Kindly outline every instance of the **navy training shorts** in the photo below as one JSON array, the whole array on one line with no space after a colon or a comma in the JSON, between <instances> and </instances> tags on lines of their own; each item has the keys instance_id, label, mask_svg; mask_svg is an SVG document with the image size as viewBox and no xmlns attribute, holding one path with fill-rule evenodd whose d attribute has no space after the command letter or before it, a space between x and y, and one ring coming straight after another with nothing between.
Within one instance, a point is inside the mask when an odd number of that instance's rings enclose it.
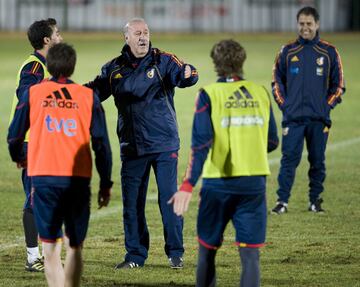
<instances>
[{"instance_id":1,"label":"navy training shorts","mask_svg":"<svg viewBox=\"0 0 360 287\"><path fill-rule=\"evenodd\" d=\"M85 238L87 232L90 214L90 199L91 195L89 185L75 185L70 187L66 187L43 186L34 188L33 197L33 208L36 222L39 234L40 240L44 242L54 242L63 237L62 227L63 223L65 227L65 234L69 239L71 247L77 247L81 245Z\"/></svg>"},{"instance_id":2,"label":"navy training shorts","mask_svg":"<svg viewBox=\"0 0 360 287\"><path fill-rule=\"evenodd\" d=\"M260 194L251 195L237 194L230 194L222 192L218 192L213 190L204 190L202 187L197 225L198 239L200 244L209 249L217 249L222 245L224 231L230 219L234 226L236 233L236 244L241 247L260 247L264 245L266 233L267 215L266 200L266 196L265 192Z\"/></svg>"}]
</instances>

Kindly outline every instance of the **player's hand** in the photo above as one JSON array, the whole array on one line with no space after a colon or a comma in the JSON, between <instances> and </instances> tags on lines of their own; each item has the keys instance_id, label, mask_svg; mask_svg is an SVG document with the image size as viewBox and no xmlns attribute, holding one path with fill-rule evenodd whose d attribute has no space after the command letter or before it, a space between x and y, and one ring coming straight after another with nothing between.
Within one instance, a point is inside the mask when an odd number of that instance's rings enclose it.
<instances>
[{"instance_id":1,"label":"player's hand","mask_svg":"<svg viewBox=\"0 0 360 287\"><path fill-rule=\"evenodd\" d=\"M174 194L168 202L168 204L173 204L173 209L175 214L179 216L183 215L188 209L190 201L192 196L192 192L190 192L179 190Z\"/></svg>"},{"instance_id":2,"label":"player's hand","mask_svg":"<svg viewBox=\"0 0 360 287\"><path fill-rule=\"evenodd\" d=\"M184 77L185 79L190 78L191 74L192 74L191 69L192 68L188 65L185 65L184 73Z\"/></svg>"},{"instance_id":3,"label":"player's hand","mask_svg":"<svg viewBox=\"0 0 360 287\"><path fill-rule=\"evenodd\" d=\"M102 187L104 188L100 188L98 194L98 209L100 209L105 206L105 207L108 206L111 196L111 188L106 188Z\"/></svg>"},{"instance_id":4,"label":"player's hand","mask_svg":"<svg viewBox=\"0 0 360 287\"><path fill-rule=\"evenodd\" d=\"M16 162L17 168L22 169L20 168L25 168L23 169L27 168L27 160L23 160L25 161Z\"/></svg>"}]
</instances>

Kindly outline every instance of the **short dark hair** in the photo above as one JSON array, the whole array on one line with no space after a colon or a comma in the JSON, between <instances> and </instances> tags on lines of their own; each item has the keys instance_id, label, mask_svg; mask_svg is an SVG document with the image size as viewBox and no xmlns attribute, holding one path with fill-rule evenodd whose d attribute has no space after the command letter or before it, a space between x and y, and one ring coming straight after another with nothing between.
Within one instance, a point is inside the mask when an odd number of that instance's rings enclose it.
<instances>
[{"instance_id":1,"label":"short dark hair","mask_svg":"<svg viewBox=\"0 0 360 287\"><path fill-rule=\"evenodd\" d=\"M242 76L243 74L243 65L246 58L246 52L244 48L237 42L231 39L227 40L223 40L215 44L212 49L210 55L213 60L215 66L215 70L220 77L229 76L236 74Z\"/></svg>"},{"instance_id":2,"label":"short dark hair","mask_svg":"<svg viewBox=\"0 0 360 287\"><path fill-rule=\"evenodd\" d=\"M320 18L318 11L313 7L308 6L301 8L298 12L296 17L298 22L300 15L305 15L309 16L310 15L314 17L315 22L318 22Z\"/></svg>"},{"instance_id":3,"label":"short dark hair","mask_svg":"<svg viewBox=\"0 0 360 287\"><path fill-rule=\"evenodd\" d=\"M76 62L76 52L72 46L65 43L56 44L49 49L46 59L47 67L48 70L51 75L56 78L63 77L69 77L73 74Z\"/></svg>"},{"instance_id":4,"label":"short dark hair","mask_svg":"<svg viewBox=\"0 0 360 287\"><path fill-rule=\"evenodd\" d=\"M44 38L47 37L51 37L53 33L53 27L57 24L56 20L52 18L47 18L49 19L36 21L28 28L27 35L29 40L33 48L36 50L42 49L44 46Z\"/></svg>"}]
</instances>

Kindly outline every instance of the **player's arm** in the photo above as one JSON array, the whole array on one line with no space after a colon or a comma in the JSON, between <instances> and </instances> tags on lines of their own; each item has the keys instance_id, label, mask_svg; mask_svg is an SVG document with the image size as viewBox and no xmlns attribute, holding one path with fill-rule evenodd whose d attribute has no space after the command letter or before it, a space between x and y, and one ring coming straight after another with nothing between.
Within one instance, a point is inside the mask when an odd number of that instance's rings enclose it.
<instances>
[{"instance_id":1,"label":"player's arm","mask_svg":"<svg viewBox=\"0 0 360 287\"><path fill-rule=\"evenodd\" d=\"M94 94L94 101L92 115L91 125L90 129L92 144L92 148L95 154L95 161L96 167L100 177L100 186L98 196L98 202L99 208L107 206L110 200L111 194L111 188L113 184L111 180L112 164L112 155L107 129L105 117L105 113L101 105L99 98Z\"/></svg>"},{"instance_id":2,"label":"player's arm","mask_svg":"<svg viewBox=\"0 0 360 287\"><path fill-rule=\"evenodd\" d=\"M12 160L18 164L18 167L26 167L26 155L23 151L23 145L26 133L30 126L29 111L30 113L29 104L29 91L27 90L20 98L15 111L14 117L9 127L7 139L9 152Z\"/></svg>"},{"instance_id":3,"label":"player's arm","mask_svg":"<svg viewBox=\"0 0 360 287\"><path fill-rule=\"evenodd\" d=\"M268 137L268 146L267 150L269 153L273 151L277 148L279 144L279 140L278 136L277 127L274 115L271 104L270 106L270 116L269 120Z\"/></svg>"},{"instance_id":4,"label":"player's arm","mask_svg":"<svg viewBox=\"0 0 360 287\"><path fill-rule=\"evenodd\" d=\"M286 96L286 61L284 49L283 47L275 59L274 65L273 68L272 81L271 86L272 84L272 93L276 102L281 110L284 105Z\"/></svg>"},{"instance_id":5,"label":"player's arm","mask_svg":"<svg viewBox=\"0 0 360 287\"><path fill-rule=\"evenodd\" d=\"M329 89L327 100L331 108L334 108L339 102L340 104L342 100L341 96L345 93L345 84L343 74L343 68L341 58L339 53L335 47L334 47L332 51L331 63L330 70Z\"/></svg>"},{"instance_id":6,"label":"player's arm","mask_svg":"<svg viewBox=\"0 0 360 287\"><path fill-rule=\"evenodd\" d=\"M18 87L16 91L17 98L19 99L31 86L41 82L44 78L44 70L42 66L39 62L35 61L29 63L24 66L20 73L20 78Z\"/></svg>"},{"instance_id":7,"label":"player's arm","mask_svg":"<svg viewBox=\"0 0 360 287\"><path fill-rule=\"evenodd\" d=\"M191 155L190 153L189 161L183 182L179 189L169 201L169 203L173 203L174 207L174 212L178 215L183 215L187 210L191 199L193 188L198 180L202 172L203 166L213 142L213 128L211 120L211 109L210 100L206 92L202 90L199 94L196 101L196 106L193 123L192 134L192 138Z\"/></svg>"}]
</instances>

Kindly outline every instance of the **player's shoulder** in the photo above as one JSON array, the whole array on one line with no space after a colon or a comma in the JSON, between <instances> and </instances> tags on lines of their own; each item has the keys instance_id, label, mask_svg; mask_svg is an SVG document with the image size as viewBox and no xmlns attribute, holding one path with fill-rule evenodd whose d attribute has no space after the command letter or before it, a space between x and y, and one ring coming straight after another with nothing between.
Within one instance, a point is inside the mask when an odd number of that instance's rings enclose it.
<instances>
[{"instance_id":1,"label":"player's shoulder","mask_svg":"<svg viewBox=\"0 0 360 287\"><path fill-rule=\"evenodd\" d=\"M241 85L246 88L249 89L256 89L257 91L261 91L265 90L267 93L267 90L264 85L261 84L257 82L252 80L245 79L241 81Z\"/></svg>"},{"instance_id":2,"label":"player's shoulder","mask_svg":"<svg viewBox=\"0 0 360 287\"><path fill-rule=\"evenodd\" d=\"M29 91L30 89L32 92L43 89L46 87L51 86L54 82L49 79L51 78L45 78L41 80L40 80L37 82L33 84L29 87Z\"/></svg>"},{"instance_id":3,"label":"player's shoulder","mask_svg":"<svg viewBox=\"0 0 360 287\"><path fill-rule=\"evenodd\" d=\"M34 60L32 61L30 61L24 64L21 69L21 74L29 74L37 76L43 76L45 71L44 70L43 66L40 61Z\"/></svg>"}]
</instances>

